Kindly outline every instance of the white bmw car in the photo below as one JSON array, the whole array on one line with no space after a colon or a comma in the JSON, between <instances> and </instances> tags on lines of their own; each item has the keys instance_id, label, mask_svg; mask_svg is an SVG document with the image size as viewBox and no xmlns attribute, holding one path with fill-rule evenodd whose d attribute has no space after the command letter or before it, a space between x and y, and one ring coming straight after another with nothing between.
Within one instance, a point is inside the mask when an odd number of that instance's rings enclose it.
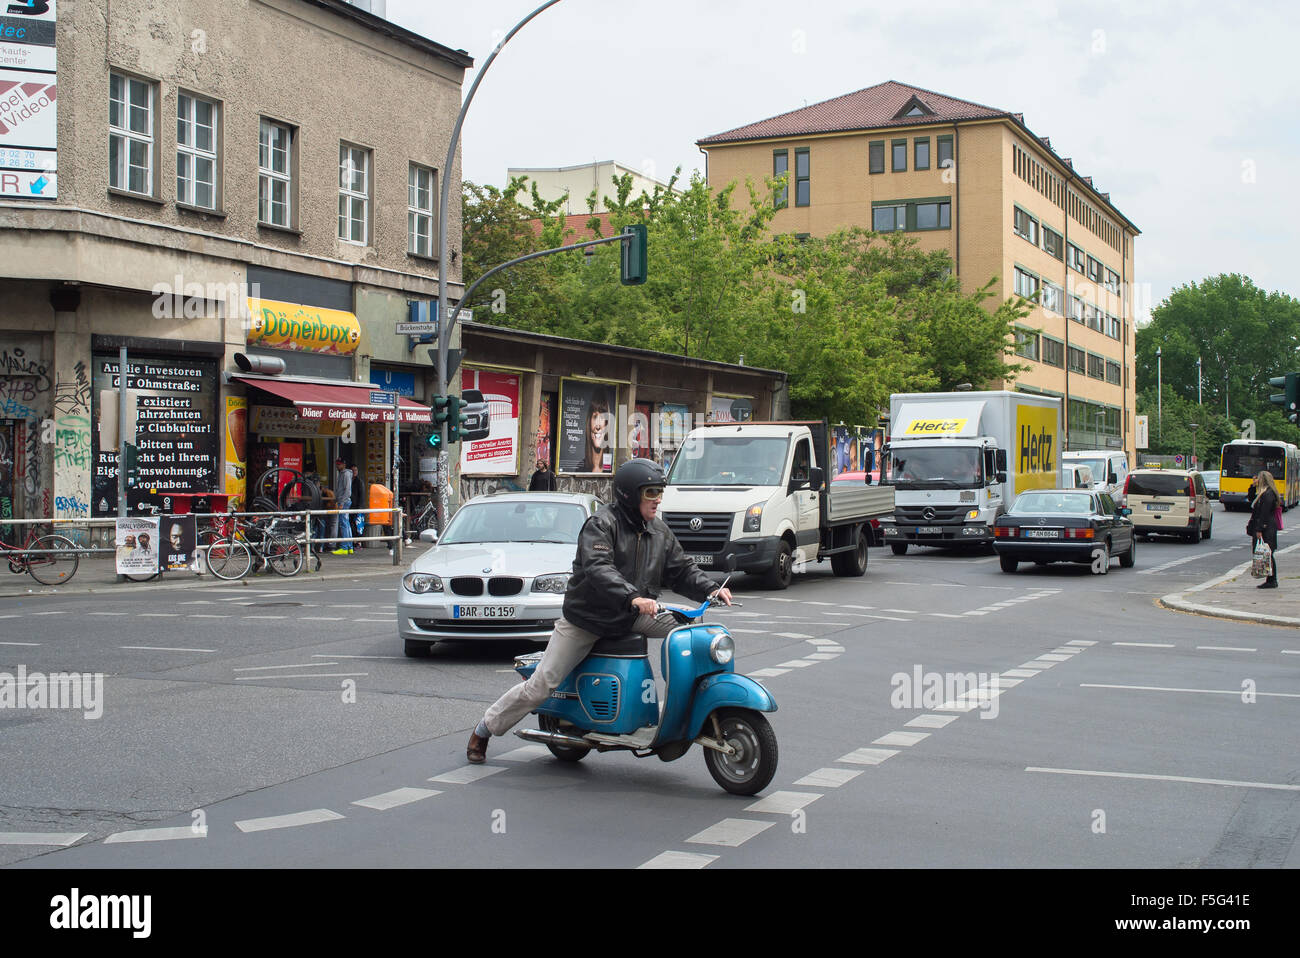
<instances>
[{"instance_id":1,"label":"white bmw car","mask_svg":"<svg viewBox=\"0 0 1300 958\"><path fill-rule=\"evenodd\" d=\"M406 656L426 656L434 642L450 640L528 640L545 643L561 613L580 528L604 503L589 494L524 492L481 496L468 501L456 512L436 545L416 559L402 579L397 601L398 628Z\"/></svg>"}]
</instances>

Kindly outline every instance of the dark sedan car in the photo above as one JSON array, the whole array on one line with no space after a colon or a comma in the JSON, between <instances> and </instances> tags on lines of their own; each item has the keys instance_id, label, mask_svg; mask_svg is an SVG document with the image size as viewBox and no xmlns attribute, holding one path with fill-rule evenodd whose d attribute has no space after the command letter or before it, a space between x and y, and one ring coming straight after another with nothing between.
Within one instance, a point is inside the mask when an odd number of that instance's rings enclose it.
<instances>
[{"instance_id":1,"label":"dark sedan car","mask_svg":"<svg viewBox=\"0 0 1300 958\"><path fill-rule=\"evenodd\" d=\"M1107 574L1111 559L1117 555L1123 567L1132 567L1135 562L1136 537L1128 509L1119 507L1107 493L1076 490L1037 490L1021 494L1010 511L997 520L994 527L994 544L1003 572L1014 573L1020 561L1031 561L1041 565L1053 562L1091 563L1096 574Z\"/></svg>"}]
</instances>

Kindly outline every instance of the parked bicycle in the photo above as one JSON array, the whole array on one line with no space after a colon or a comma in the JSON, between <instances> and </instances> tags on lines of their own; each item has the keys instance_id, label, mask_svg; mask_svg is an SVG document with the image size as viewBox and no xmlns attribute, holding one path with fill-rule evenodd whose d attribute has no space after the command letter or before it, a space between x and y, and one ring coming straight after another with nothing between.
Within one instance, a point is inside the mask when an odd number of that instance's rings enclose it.
<instances>
[{"instance_id":1,"label":"parked bicycle","mask_svg":"<svg viewBox=\"0 0 1300 958\"><path fill-rule=\"evenodd\" d=\"M233 535L214 539L208 548L208 569L217 577L228 580L241 579L248 575L256 560L258 572L269 569L279 575L288 577L298 574L305 565L303 539L295 527L301 524L274 518L266 520L250 520L242 525L237 525Z\"/></svg>"},{"instance_id":2,"label":"parked bicycle","mask_svg":"<svg viewBox=\"0 0 1300 958\"><path fill-rule=\"evenodd\" d=\"M42 585L60 585L66 583L75 573L79 565L81 554L78 546L67 537L51 533L38 534L38 526L32 526L25 542L20 547L0 541L0 553L7 558L10 572L17 574L26 572Z\"/></svg>"}]
</instances>

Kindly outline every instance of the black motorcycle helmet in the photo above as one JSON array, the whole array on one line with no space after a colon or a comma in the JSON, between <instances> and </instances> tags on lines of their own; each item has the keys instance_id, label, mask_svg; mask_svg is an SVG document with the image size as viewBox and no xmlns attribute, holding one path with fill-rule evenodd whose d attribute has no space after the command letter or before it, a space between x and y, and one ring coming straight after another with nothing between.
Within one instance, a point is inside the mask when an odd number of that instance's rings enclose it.
<instances>
[{"instance_id":1,"label":"black motorcycle helmet","mask_svg":"<svg viewBox=\"0 0 1300 958\"><path fill-rule=\"evenodd\" d=\"M665 486L666 478L661 467L651 460L642 458L628 460L618 468L614 477L614 490L616 501L630 516L639 517L639 511L642 489L651 486Z\"/></svg>"}]
</instances>

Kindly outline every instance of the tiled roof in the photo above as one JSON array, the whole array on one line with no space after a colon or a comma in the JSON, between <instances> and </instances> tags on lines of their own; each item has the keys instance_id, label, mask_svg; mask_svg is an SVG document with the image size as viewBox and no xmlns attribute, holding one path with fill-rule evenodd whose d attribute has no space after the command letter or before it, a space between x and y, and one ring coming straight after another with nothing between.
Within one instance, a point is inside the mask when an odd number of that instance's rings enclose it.
<instances>
[{"instance_id":1,"label":"tiled roof","mask_svg":"<svg viewBox=\"0 0 1300 958\"><path fill-rule=\"evenodd\" d=\"M763 138L846 131L960 120L1013 116L1010 112L955 98L893 81L888 81L865 89L701 139L696 144L702 146ZM919 104L923 114L915 116L900 116Z\"/></svg>"}]
</instances>

